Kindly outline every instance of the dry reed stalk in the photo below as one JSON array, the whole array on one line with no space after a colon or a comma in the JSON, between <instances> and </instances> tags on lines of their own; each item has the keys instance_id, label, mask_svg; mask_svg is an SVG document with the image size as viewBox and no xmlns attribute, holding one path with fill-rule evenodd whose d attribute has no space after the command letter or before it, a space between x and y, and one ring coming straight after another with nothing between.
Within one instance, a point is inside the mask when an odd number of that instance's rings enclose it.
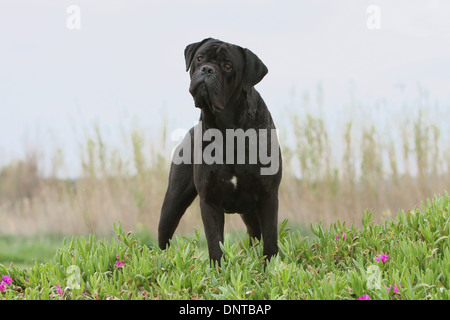
<instances>
[{"instance_id":1,"label":"dry reed stalk","mask_svg":"<svg viewBox=\"0 0 450 320\"><path fill-rule=\"evenodd\" d=\"M423 108L415 119L397 119L397 126L381 129L369 121L363 122L356 116L350 113L350 119L345 119L338 134L330 133L325 120L307 113L300 115L294 112L291 116L292 122L283 128L283 137L290 137L290 143L281 141L284 156L283 175L279 196L280 200L279 221L288 218L293 225L304 226L314 222L323 221L324 225L333 223L338 219L347 223L359 225L364 212L368 207L373 210L375 220L381 220L393 215L400 209L410 209L437 193L442 193L450 188L450 150L447 138L427 116ZM160 210L167 183L169 160L164 156L167 152L167 121L165 118L161 136L155 139L147 136L145 130L135 127L124 136L130 147L131 155L125 155L118 150L110 148L98 126L94 126L93 134L88 135L81 149L82 176L75 180L60 179L55 175L65 166L64 157L59 150L52 156L54 168L50 177L43 177L39 170L42 165L36 153L30 152L26 158L9 164L0 169L0 222L2 234L26 234L52 232L79 234L91 232L106 234L111 232L113 222L122 221L124 228L132 229L139 225L145 225L151 233L156 234ZM201 228L202 224L196 199L180 222L178 233L192 233L193 227ZM241 220L236 216L227 216L226 231L245 229ZM309 95L304 95L304 103L310 104ZM357 108L357 102L351 101L351 108ZM340 146L340 153L336 153L336 146ZM323 103L318 94L318 103Z\"/></svg>"}]
</instances>

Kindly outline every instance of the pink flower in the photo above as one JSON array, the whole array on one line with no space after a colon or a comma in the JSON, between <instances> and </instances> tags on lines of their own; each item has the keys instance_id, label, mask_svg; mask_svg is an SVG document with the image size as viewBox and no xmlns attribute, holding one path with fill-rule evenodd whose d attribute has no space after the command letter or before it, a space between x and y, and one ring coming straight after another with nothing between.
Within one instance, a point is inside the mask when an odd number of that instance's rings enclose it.
<instances>
[{"instance_id":1,"label":"pink flower","mask_svg":"<svg viewBox=\"0 0 450 320\"><path fill-rule=\"evenodd\" d=\"M362 295L356 300L370 300L370 296L368 295Z\"/></svg>"},{"instance_id":2,"label":"pink flower","mask_svg":"<svg viewBox=\"0 0 450 320\"><path fill-rule=\"evenodd\" d=\"M6 284L3 280L0 284L0 290L1 292L5 292L6 290Z\"/></svg>"},{"instance_id":3,"label":"pink flower","mask_svg":"<svg viewBox=\"0 0 450 320\"><path fill-rule=\"evenodd\" d=\"M63 291L59 285L57 285L56 289L58 293L58 294L62 295L63 293Z\"/></svg>"},{"instance_id":4,"label":"pink flower","mask_svg":"<svg viewBox=\"0 0 450 320\"><path fill-rule=\"evenodd\" d=\"M380 259L382 263L385 263L389 257L389 256L385 254L381 254L377 256L376 259L379 263Z\"/></svg>"},{"instance_id":5,"label":"pink flower","mask_svg":"<svg viewBox=\"0 0 450 320\"><path fill-rule=\"evenodd\" d=\"M120 257L120 255L118 254L116 254L116 258L119 259Z\"/></svg>"},{"instance_id":6,"label":"pink flower","mask_svg":"<svg viewBox=\"0 0 450 320\"><path fill-rule=\"evenodd\" d=\"M6 275L2 277L3 282L4 282L8 285L10 285L12 282L13 281L12 278L7 275Z\"/></svg>"},{"instance_id":7,"label":"pink flower","mask_svg":"<svg viewBox=\"0 0 450 320\"><path fill-rule=\"evenodd\" d=\"M344 232L342 232L343 238L342 236L342 241L345 241L346 237L346 233ZM336 235L336 240L340 239L339 238L339 234Z\"/></svg>"},{"instance_id":8,"label":"pink flower","mask_svg":"<svg viewBox=\"0 0 450 320\"><path fill-rule=\"evenodd\" d=\"M126 264L123 260L121 261L116 261L115 266L116 264L116 267L120 268L124 266Z\"/></svg>"},{"instance_id":9,"label":"pink flower","mask_svg":"<svg viewBox=\"0 0 450 320\"><path fill-rule=\"evenodd\" d=\"M399 293L399 290L396 283L394 283L393 293ZM391 289L391 285L387 288L389 292Z\"/></svg>"}]
</instances>

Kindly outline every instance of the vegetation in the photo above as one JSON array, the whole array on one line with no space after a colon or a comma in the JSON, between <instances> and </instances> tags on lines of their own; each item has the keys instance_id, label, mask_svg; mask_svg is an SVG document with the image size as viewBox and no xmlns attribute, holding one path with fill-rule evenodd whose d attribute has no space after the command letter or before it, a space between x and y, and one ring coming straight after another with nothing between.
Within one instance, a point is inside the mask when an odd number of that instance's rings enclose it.
<instances>
[{"instance_id":1,"label":"vegetation","mask_svg":"<svg viewBox=\"0 0 450 320\"><path fill-rule=\"evenodd\" d=\"M299 232L289 230L286 219L280 226L279 255L267 262L262 255L262 245L256 241L252 244L247 236L237 242L230 242L227 236L222 247L225 254L220 266L211 266L205 250L199 248L200 231L191 238L178 237L165 252L153 244L144 244L130 232L125 234L120 223L114 227L118 240L97 240L94 234L87 237L75 237L63 243L50 263L36 264L31 269L6 268L0 264L0 273L3 279L0 289L1 299L258 299L450 299L450 223L450 196L446 193L422 204L421 208L405 211L399 211L396 218L377 224L372 221L372 212L366 211L360 229L353 226L348 227L338 220L330 229L318 224L310 226L315 237L311 239Z\"/></svg>"},{"instance_id":2,"label":"vegetation","mask_svg":"<svg viewBox=\"0 0 450 320\"><path fill-rule=\"evenodd\" d=\"M161 131L155 136L135 123L128 128L114 128L113 132L122 132L122 140L111 142L100 125L84 128L86 136L79 144L79 159L67 159L63 146L46 146L45 150L30 149L24 158L8 162L1 158L0 175L0 264L0 298L7 299L355 299L448 299L450 286L449 273L449 199L450 173L450 138L446 120L437 103L431 101L426 90L420 88L418 97L399 106L383 100L365 107L352 95L337 117L330 119L325 109L323 91L319 85L316 100L307 93L292 100L283 113L287 118L277 120L283 152L283 178L279 194L280 252L277 258L265 263L260 242L252 245L244 232L244 226L238 215L226 215L225 259L220 268L209 265L204 237L199 230L191 235L193 229L202 226L197 199L187 211L177 230L177 236L168 250L163 253L154 243L162 203L167 183L171 149L175 144L169 140L168 120L163 118ZM80 167L80 174L72 179L67 173L74 163ZM121 222L112 232L111 225ZM434 198L421 205L421 201ZM126 234L122 230L134 231Z\"/></svg>"},{"instance_id":3,"label":"vegetation","mask_svg":"<svg viewBox=\"0 0 450 320\"><path fill-rule=\"evenodd\" d=\"M292 224L304 226L321 221L327 226L339 219L359 226L364 211L369 208L373 210L374 221L380 222L402 209L414 207L424 200L447 190L450 183L450 137L443 113L429 97L425 90L421 90L415 100L402 102L402 107L383 101L372 106L362 105L351 95L348 105L343 106L339 117L330 118L329 113L323 111L323 90L319 88L316 99L312 99L310 94L304 93L301 99L293 98L282 114L287 118L277 119L283 153L283 177L280 189L280 220L288 219ZM167 183L171 149L175 144L170 138L167 118L162 117L161 128L153 134L136 122L108 130L98 124L84 129L85 137L79 142L79 158L67 159L67 150L55 143L52 150L48 145L45 150L29 149L27 157L3 165L0 169L0 217L2 234L23 235L53 233L80 235L91 233L110 237L112 223L120 220L126 229L135 230L144 224L152 234L156 234L160 211ZM198 203L194 202L181 221L178 231L185 234L202 225ZM245 227L239 217L227 215L226 232L241 230ZM80 167L80 174L75 178L68 178L69 165ZM122 132L121 136L111 140L107 131Z\"/></svg>"},{"instance_id":4,"label":"vegetation","mask_svg":"<svg viewBox=\"0 0 450 320\"><path fill-rule=\"evenodd\" d=\"M39 263L47 262L52 259L57 249L62 243L64 239L64 235L60 234L44 234L42 235L32 235L28 236L24 235L6 235L0 236L0 263L9 265L11 261L17 266L29 267L33 265L35 261Z\"/></svg>"}]
</instances>

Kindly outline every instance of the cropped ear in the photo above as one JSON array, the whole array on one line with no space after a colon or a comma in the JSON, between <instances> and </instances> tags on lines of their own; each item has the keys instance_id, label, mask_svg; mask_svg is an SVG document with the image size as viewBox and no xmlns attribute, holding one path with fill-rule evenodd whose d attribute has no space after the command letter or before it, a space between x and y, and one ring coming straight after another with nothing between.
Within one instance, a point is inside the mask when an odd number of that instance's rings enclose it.
<instances>
[{"instance_id":1,"label":"cropped ear","mask_svg":"<svg viewBox=\"0 0 450 320\"><path fill-rule=\"evenodd\" d=\"M198 48L206 42L212 39L213 38L207 38L199 42L193 43L188 45L185 49L184 54L185 55L186 71L188 71L190 67L190 65L194 56L194 55Z\"/></svg>"},{"instance_id":2,"label":"cropped ear","mask_svg":"<svg viewBox=\"0 0 450 320\"><path fill-rule=\"evenodd\" d=\"M267 68L264 64L254 53L247 49L243 47L243 52L245 60L245 65L242 85L244 90L247 91L261 81L268 72Z\"/></svg>"}]
</instances>

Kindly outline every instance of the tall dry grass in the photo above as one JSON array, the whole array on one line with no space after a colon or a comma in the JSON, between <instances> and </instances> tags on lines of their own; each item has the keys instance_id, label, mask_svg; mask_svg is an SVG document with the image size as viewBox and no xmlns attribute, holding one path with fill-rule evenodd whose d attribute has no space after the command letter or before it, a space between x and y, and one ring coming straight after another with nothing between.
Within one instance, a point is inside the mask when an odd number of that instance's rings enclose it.
<instances>
[{"instance_id":1,"label":"tall dry grass","mask_svg":"<svg viewBox=\"0 0 450 320\"><path fill-rule=\"evenodd\" d=\"M279 220L288 218L292 224L303 225L322 220L326 225L340 219L358 225L365 209L373 209L375 219L383 219L392 215L399 209L412 208L427 198L450 189L450 155L448 127L439 127L429 113L430 105L422 103L416 111L403 116L389 114L389 104L383 112L389 125L379 125L385 122L357 113L364 108L353 100L349 104L349 112L339 119L327 119L327 113L323 111L323 97L318 96L317 113L306 107L308 99L288 110L287 118L280 128L284 161L282 182L279 195L280 201ZM137 126L124 134L130 147L128 152L109 146L99 126L94 126L80 148L81 176L76 179L60 179L57 175L67 164L62 153L54 152L52 174L44 177L40 169L43 165L40 157L31 152L23 159L12 162L0 169L0 229L2 234L30 234L52 232L75 234L91 232L106 234L111 231L113 222L121 220L127 229L147 228L155 235L166 186L170 161L166 155L170 146L167 142L167 122L163 122L163 128L158 137L150 137L145 130ZM198 228L202 226L197 199L181 220L178 232L192 232L194 226ZM227 229L243 229L244 225L236 215L227 215Z\"/></svg>"}]
</instances>

